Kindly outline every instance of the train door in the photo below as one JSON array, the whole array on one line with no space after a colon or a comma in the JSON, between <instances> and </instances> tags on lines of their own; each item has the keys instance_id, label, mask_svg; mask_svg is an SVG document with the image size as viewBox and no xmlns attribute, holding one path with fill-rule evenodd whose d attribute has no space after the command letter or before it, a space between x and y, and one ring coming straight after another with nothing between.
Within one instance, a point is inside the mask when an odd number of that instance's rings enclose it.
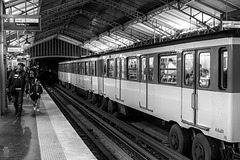
<instances>
[{"instance_id":1,"label":"train door","mask_svg":"<svg viewBox=\"0 0 240 160\"><path fill-rule=\"evenodd\" d=\"M123 75L124 71L124 65L125 59L123 58L117 58L116 61L116 72L115 87L115 97L117 100L124 101L123 97L122 86L122 78L124 77L122 77L124 74Z\"/></svg>"},{"instance_id":2,"label":"train door","mask_svg":"<svg viewBox=\"0 0 240 160\"><path fill-rule=\"evenodd\" d=\"M107 73L106 68L107 70L107 61L105 60L99 60L97 64L98 66L98 90L100 95L104 95L104 75L105 77Z\"/></svg>"},{"instance_id":3,"label":"train door","mask_svg":"<svg viewBox=\"0 0 240 160\"><path fill-rule=\"evenodd\" d=\"M94 92L94 82L93 78L95 75L95 61L90 61L90 90Z\"/></svg>"},{"instance_id":4,"label":"train door","mask_svg":"<svg viewBox=\"0 0 240 160\"><path fill-rule=\"evenodd\" d=\"M186 123L190 125L193 125L202 129L209 130L211 123L211 93L209 89L210 87L210 54L209 50L200 50L196 51L188 51L183 53L183 75L182 87L183 85L182 92L182 119L183 123Z\"/></svg>"},{"instance_id":5,"label":"train door","mask_svg":"<svg viewBox=\"0 0 240 160\"><path fill-rule=\"evenodd\" d=\"M140 81L141 79L139 91L140 95L139 103L140 107L149 110L151 110L149 104L150 104L149 101L151 98L149 92L150 88L149 87L149 83L151 83L154 79L153 75L154 61L154 57L152 56L141 56L140 60L141 68L141 76Z\"/></svg>"}]
</instances>

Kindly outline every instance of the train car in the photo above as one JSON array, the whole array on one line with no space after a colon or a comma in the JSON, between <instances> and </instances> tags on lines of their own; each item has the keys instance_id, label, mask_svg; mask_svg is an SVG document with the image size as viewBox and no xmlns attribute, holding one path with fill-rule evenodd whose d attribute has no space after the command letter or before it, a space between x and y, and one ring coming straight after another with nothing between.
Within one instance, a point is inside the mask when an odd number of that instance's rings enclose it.
<instances>
[{"instance_id":1,"label":"train car","mask_svg":"<svg viewBox=\"0 0 240 160\"><path fill-rule=\"evenodd\" d=\"M70 75L71 77L70 73L71 75L69 68L70 70L70 63L72 62L68 61L65 61L67 62L60 62L58 66L58 77L60 81L61 84L65 86L66 86L66 84L70 83Z\"/></svg>"},{"instance_id":2,"label":"train car","mask_svg":"<svg viewBox=\"0 0 240 160\"><path fill-rule=\"evenodd\" d=\"M127 108L129 107L171 123L172 125L169 135L169 143L170 147L179 152L185 154L192 153L192 159L211 159L240 158L239 150L240 146L240 127L238 123L240 120L239 112L240 114L240 78L239 74L240 60L240 55L238 52L240 48L240 35L238 30L229 30L202 36L198 36L186 39L174 40L158 44L106 54L96 58L96 63L99 68L97 75L98 77L98 88L101 88L101 92L93 92L102 95L117 106L116 112L127 113ZM92 90L91 86L85 85L84 90ZM112 106L107 107L112 108Z\"/></svg>"}]
</instances>

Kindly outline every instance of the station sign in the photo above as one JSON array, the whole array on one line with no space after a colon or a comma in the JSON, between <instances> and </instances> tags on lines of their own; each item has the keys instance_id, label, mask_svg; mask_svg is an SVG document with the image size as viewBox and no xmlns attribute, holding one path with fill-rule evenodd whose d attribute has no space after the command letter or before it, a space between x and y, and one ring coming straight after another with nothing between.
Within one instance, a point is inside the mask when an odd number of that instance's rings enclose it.
<instances>
[{"instance_id":1,"label":"station sign","mask_svg":"<svg viewBox=\"0 0 240 160\"><path fill-rule=\"evenodd\" d=\"M240 21L222 21L222 24L223 28L240 28Z\"/></svg>"},{"instance_id":2,"label":"station sign","mask_svg":"<svg viewBox=\"0 0 240 160\"><path fill-rule=\"evenodd\" d=\"M2 15L3 19L3 30L5 31L9 30L20 31L26 30L29 31L41 31L41 20L40 16L36 15Z\"/></svg>"},{"instance_id":3,"label":"station sign","mask_svg":"<svg viewBox=\"0 0 240 160\"><path fill-rule=\"evenodd\" d=\"M23 50L23 48L18 46L8 46L7 49L8 52L22 52Z\"/></svg>"}]
</instances>

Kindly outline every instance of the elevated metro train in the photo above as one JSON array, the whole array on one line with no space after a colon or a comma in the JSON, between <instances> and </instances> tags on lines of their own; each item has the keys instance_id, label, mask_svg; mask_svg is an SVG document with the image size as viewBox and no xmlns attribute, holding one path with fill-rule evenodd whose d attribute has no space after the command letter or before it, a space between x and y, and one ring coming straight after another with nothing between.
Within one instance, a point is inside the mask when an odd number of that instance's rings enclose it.
<instances>
[{"instance_id":1,"label":"elevated metro train","mask_svg":"<svg viewBox=\"0 0 240 160\"><path fill-rule=\"evenodd\" d=\"M172 124L169 135L169 143L170 147L179 152L184 154L191 153L193 160L228 159L240 158L240 68L240 34L239 30L227 30L216 33L171 41L147 46L110 53L61 62L59 64L59 70L58 74L60 83L73 89L82 90L93 94L93 96L99 96L103 97L103 101L108 99L113 105L109 105L108 111L112 114L116 112L126 114L129 107L147 114L169 122Z\"/></svg>"}]
</instances>

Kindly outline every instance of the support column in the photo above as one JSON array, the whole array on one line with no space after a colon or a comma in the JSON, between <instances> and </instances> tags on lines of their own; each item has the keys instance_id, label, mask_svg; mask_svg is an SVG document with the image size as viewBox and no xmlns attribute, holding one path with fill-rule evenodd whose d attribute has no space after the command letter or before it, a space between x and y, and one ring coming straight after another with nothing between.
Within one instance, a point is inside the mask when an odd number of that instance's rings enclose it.
<instances>
[{"instance_id":1,"label":"support column","mask_svg":"<svg viewBox=\"0 0 240 160\"><path fill-rule=\"evenodd\" d=\"M5 13L3 5L3 0L0 0L0 76L0 96L0 116L4 114L7 110L7 104L6 99L7 101L6 92L6 36L3 31L3 21L2 17L3 13Z\"/></svg>"}]
</instances>

